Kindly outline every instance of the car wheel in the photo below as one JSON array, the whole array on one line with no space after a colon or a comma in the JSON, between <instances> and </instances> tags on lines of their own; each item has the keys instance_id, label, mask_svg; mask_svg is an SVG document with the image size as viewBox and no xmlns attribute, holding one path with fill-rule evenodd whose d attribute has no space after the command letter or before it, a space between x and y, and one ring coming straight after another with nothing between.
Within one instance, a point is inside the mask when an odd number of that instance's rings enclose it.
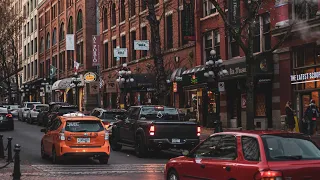
<instances>
[{"instance_id":1,"label":"car wheel","mask_svg":"<svg viewBox=\"0 0 320 180\"><path fill-rule=\"evenodd\" d=\"M55 148L53 148L52 151L52 163L55 164L59 164L61 160L59 156L57 156Z\"/></svg>"},{"instance_id":2,"label":"car wheel","mask_svg":"<svg viewBox=\"0 0 320 180\"><path fill-rule=\"evenodd\" d=\"M179 176L177 172L174 170L172 170L168 173L167 180L179 180Z\"/></svg>"},{"instance_id":3,"label":"car wheel","mask_svg":"<svg viewBox=\"0 0 320 180\"><path fill-rule=\"evenodd\" d=\"M41 143L41 157L42 159L46 159L47 157L46 153L45 152L43 143Z\"/></svg>"},{"instance_id":4,"label":"car wheel","mask_svg":"<svg viewBox=\"0 0 320 180\"><path fill-rule=\"evenodd\" d=\"M99 163L102 164L108 164L109 157L103 157L99 158Z\"/></svg>"},{"instance_id":5,"label":"car wheel","mask_svg":"<svg viewBox=\"0 0 320 180\"><path fill-rule=\"evenodd\" d=\"M145 144L144 139L141 135L138 135L136 139L135 148L135 152L137 156L137 157L142 158L147 156L148 152L148 150Z\"/></svg>"},{"instance_id":6,"label":"car wheel","mask_svg":"<svg viewBox=\"0 0 320 180\"><path fill-rule=\"evenodd\" d=\"M119 145L115 137L111 137L110 140L110 145L112 150L115 151L120 151L122 149L122 145L120 143Z\"/></svg>"}]
</instances>

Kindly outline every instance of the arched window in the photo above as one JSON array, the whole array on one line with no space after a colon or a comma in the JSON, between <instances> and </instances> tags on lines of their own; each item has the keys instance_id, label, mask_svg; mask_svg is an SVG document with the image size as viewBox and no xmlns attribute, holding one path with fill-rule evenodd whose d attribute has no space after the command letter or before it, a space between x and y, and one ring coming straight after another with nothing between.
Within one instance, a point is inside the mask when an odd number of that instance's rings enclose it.
<instances>
[{"instance_id":1,"label":"arched window","mask_svg":"<svg viewBox=\"0 0 320 180\"><path fill-rule=\"evenodd\" d=\"M104 8L103 19L103 24L104 30L107 30L108 28L108 16L107 12L108 14L107 8Z\"/></svg>"},{"instance_id":2,"label":"arched window","mask_svg":"<svg viewBox=\"0 0 320 180\"><path fill-rule=\"evenodd\" d=\"M44 52L44 39L45 38L41 37L40 44L40 52Z\"/></svg>"},{"instance_id":3,"label":"arched window","mask_svg":"<svg viewBox=\"0 0 320 180\"><path fill-rule=\"evenodd\" d=\"M55 27L52 33L52 45L55 45L56 43L56 29Z\"/></svg>"},{"instance_id":4,"label":"arched window","mask_svg":"<svg viewBox=\"0 0 320 180\"><path fill-rule=\"evenodd\" d=\"M50 34L48 31L46 41L46 50L50 49Z\"/></svg>"},{"instance_id":5,"label":"arched window","mask_svg":"<svg viewBox=\"0 0 320 180\"><path fill-rule=\"evenodd\" d=\"M73 34L73 18L71 15L68 22L68 28L67 33L69 34Z\"/></svg>"},{"instance_id":6,"label":"arched window","mask_svg":"<svg viewBox=\"0 0 320 180\"><path fill-rule=\"evenodd\" d=\"M78 12L77 19L77 31L81 29L82 29L83 25L83 16L81 8Z\"/></svg>"},{"instance_id":7,"label":"arched window","mask_svg":"<svg viewBox=\"0 0 320 180\"><path fill-rule=\"evenodd\" d=\"M115 26L116 24L116 6L114 2L112 5L112 10L111 8L112 14L112 26Z\"/></svg>"},{"instance_id":8,"label":"arched window","mask_svg":"<svg viewBox=\"0 0 320 180\"><path fill-rule=\"evenodd\" d=\"M64 27L64 23L62 22L60 26L59 35L59 41L61 41L65 39L65 32Z\"/></svg>"},{"instance_id":9,"label":"arched window","mask_svg":"<svg viewBox=\"0 0 320 180\"><path fill-rule=\"evenodd\" d=\"M125 0L121 0L120 4L121 2L120 6L121 10L121 22L124 21L125 21Z\"/></svg>"}]
</instances>

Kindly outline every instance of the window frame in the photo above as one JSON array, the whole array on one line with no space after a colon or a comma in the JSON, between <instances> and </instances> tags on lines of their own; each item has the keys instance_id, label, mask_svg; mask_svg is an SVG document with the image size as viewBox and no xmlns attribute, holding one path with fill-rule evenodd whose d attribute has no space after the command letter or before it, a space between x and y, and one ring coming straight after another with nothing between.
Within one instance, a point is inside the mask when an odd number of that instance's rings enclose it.
<instances>
[{"instance_id":1,"label":"window frame","mask_svg":"<svg viewBox=\"0 0 320 180\"><path fill-rule=\"evenodd\" d=\"M241 136L241 142L242 152L244 160L252 162L261 162L261 155L260 146L258 138L251 136ZM245 155L244 149L244 145L243 142L244 144L243 138L249 138L253 139L257 142L258 146L259 158L259 160L255 160L247 159Z\"/></svg>"},{"instance_id":2,"label":"window frame","mask_svg":"<svg viewBox=\"0 0 320 180\"><path fill-rule=\"evenodd\" d=\"M203 18L209 16L213 14L217 14L218 12L216 7L215 9L215 6L208 0L204 0L203 3L202 7L203 5ZM211 10L214 10L214 12L211 12Z\"/></svg>"}]
</instances>

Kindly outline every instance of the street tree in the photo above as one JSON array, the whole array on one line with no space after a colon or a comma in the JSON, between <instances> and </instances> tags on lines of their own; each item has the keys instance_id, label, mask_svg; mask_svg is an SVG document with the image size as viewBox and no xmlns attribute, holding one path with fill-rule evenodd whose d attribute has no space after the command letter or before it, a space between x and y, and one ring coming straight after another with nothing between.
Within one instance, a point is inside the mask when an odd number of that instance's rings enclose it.
<instances>
[{"instance_id":1,"label":"street tree","mask_svg":"<svg viewBox=\"0 0 320 180\"><path fill-rule=\"evenodd\" d=\"M214 5L224 22L224 28L227 33L236 43L241 49L245 55L246 67L246 113L247 119L246 128L250 130L254 129L254 106L255 72L256 74L255 60L257 57L254 53L254 42L257 29L261 29L260 23L256 22L262 12L274 12L275 8L275 0L228 0L208 0ZM276 50L282 46L286 39L288 39L292 34L292 30L299 25L300 20L297 18L294 20L290 20L283 28L285 29L285 33L275 41L277 41L273 46L265 50L263 55L269 56ZM317 1L313 0L301 0L297 6L295 12L297 17L300 17L308 11L308 13L316 13L312 7L317 7ZM243 4L240 12L240 4ZM231 8L226 11L226 10L229 6ZM276 27L271 27L272 29Z\"/></svg>"},{"instance_id":2,"label":"street tree","mask_svg":"<svg viewBox=\"0 0 320 180\"><path fill-rule=\"evenodd\" d=\"M16 93L18 93L18 87L19 89L18 80L18 72L22 70L22 68L19 68L19 48L18 44L21 37L21 30L22 24L24 20L23 14L16 9L9 1L5 0L0 0L0 81L6 84L7 91L9 99L9 103L13 103L11 101L12 88L11 90L11 82L10 78L14 75L16 86Z\"/></svg>"}]
</instances>

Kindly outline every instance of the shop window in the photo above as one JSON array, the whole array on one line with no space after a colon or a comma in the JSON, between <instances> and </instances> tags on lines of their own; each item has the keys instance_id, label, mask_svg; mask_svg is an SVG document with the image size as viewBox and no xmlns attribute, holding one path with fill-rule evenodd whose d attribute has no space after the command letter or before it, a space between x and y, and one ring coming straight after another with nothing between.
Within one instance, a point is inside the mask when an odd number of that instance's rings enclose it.
<instances>
[{"instance_id":1,"label":"shop window","mask_svg":"<svg viewBox=\"0 0 320 180\"><path fill-rule=\"evenodd\" d=\"M315 88L315 83L317 82L306 82L305 85L305 89L311 89ZM315 69L313 68L309 69L304 70L304 73L310 73L315 72ZM308 81L311 81L316 79L308 79Z\"/></svg>"},{"instance_id":2,"label":"shop window","mask_svg":"<svg viewBox=\"0 0 320 180\"><path fill-rule=\"evenodd\" d=\"M315 102L315 103L319 108L319 92L317 91L313 91L311 94L312 98Z\"/></svg>"},{"instance_id":3,"label":"shop window","mask_svg":"<svg viewBox=\"0 0 320 180\"><path fill-rule=\"evenodd\" d=\"M263 93L257 93L255 97L255 116L258 117L266 117L266 95Z\"/></svg>"},{"instance_id":4,"label":"shop window","mask_svg":"<svg viewBox=\"0 0 320 180\"><path fill-rule=\"evenodd\" d=\"M300 46L295 48L293 52L294 66L295 67L300 67L314 65L318 63L320 63L320 59L318 51L320 48L315 46L315 44L310 44L308 45Z\"/></svg>"}]
</instances>

